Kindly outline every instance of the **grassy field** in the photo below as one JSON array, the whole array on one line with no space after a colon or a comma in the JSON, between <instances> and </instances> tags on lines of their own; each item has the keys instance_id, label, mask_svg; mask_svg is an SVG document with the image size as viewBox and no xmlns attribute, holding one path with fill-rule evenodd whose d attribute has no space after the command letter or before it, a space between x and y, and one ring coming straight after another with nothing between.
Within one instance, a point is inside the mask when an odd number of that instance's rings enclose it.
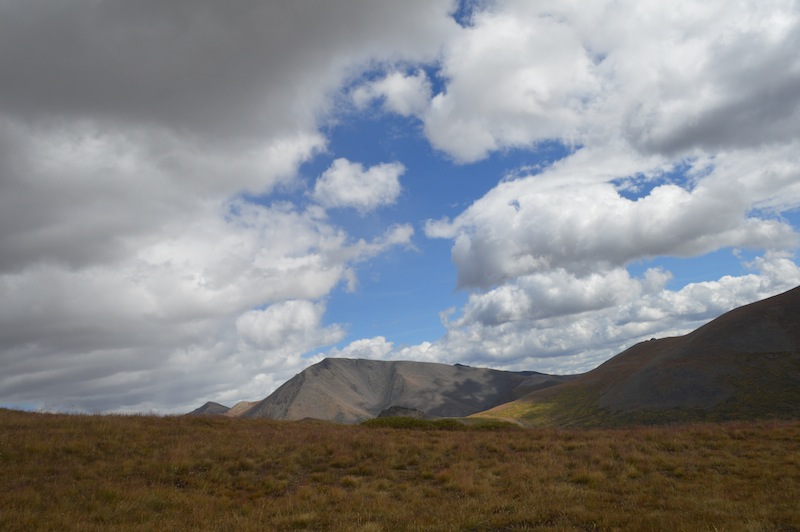
<instances>
[{"instance_id":1,"label":"grassy field","mask_svg":"<svg viewBox=\"0 0 800 532\"><path fill-rule=\"evenodd\" d=\"M403 428L197 417L87 416L36 414L0 410L0 530L364 530L777 530L784 531L800 529L800 422L733 423L620 429L560 430L477 425L469 428L450 423L408 424Z\"/></svg>"}]
</instances>

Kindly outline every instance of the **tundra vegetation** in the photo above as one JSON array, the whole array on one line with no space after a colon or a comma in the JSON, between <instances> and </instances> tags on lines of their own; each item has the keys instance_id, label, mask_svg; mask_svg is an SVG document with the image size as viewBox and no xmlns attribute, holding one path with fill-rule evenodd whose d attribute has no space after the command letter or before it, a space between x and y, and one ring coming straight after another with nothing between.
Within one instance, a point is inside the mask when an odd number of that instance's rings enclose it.
<instances>
[{"instance_id":1,"label":"tundra vegetation","mask_svg":"<svg viewBox=\"0 0 800 532\"><path fill-rule=\"evenodd\" d=\"M96 416L31 413L0 410L0 530L159 530L182 529L227 530L616 530L798 530L800 517L800 421L770 421L596 429L527 428L491 421L462 423L396 419L351 426L309 421L294 422L216 417Z\"/></svg>"}]
</instances>

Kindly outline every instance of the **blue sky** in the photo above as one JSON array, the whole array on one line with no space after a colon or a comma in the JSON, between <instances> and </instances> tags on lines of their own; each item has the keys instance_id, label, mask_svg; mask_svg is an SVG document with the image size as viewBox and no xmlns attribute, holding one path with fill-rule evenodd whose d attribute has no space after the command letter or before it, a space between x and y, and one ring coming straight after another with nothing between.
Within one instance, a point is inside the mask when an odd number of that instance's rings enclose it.
<instances>
[{"instance_id":1,"label":"blue sky","mask_svg":"<svg viewBox=\"0 0 800 532\"><path fill-rule=\"evenodd\" d=\"M546 166L566 155L569 149L558 143L550 143L531 150L514 149L493 154L485 160L470 164L459 164L429 145L418 121L382 112L379 106L372 106L369 111L344 117L345 123L330 128L327 134L329 141L327 153L319 155L301 167L301 172L311 187L317 177L324 172L335 158L342 157L372 165L388 161L400 161L407 167L403 182L403 192L394 204L366 215L347 209L337 209L330 213L331 218L355 237L368 239L376 237L382 228L393 223L410 223L422 234L425 220L456 215L495 186L510 172L535 165ZM450 259L451 244L445 240L414 238L412 249L394 250L359 268L359 285L354 292L340 286L329 299L326 318L333 323L348 323L349 338L385 337L398 344L412 344L435 340L446 332L438 314L449 307L459 307L466 302L467 292L456 288L456 270Z\"/></svg>"},{"instance_id":2,"label":"blue sky","mask_svg":"<svg viewBox=\"0 0 800 532\"><path fill-rule=\"evenodd\" d=\"M796 1L760 2L557 1L535 0L368 2L176 2L67 0L63 2L0 2L0 305L0 405L54 410L184 412L212 399L226 404L263 398L296 373L327 356L403 359L557 373L586 372L637 341L688 332L728 310L800 285L796 251L800 240L800 13Z\"/></svg>"}]
</instances>

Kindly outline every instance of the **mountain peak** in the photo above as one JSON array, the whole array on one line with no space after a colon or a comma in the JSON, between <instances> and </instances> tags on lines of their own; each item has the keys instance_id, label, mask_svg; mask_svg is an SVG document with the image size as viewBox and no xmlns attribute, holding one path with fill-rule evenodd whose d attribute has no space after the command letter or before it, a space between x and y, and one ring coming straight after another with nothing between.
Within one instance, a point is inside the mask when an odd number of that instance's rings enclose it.
<instances>
[{"instance_id":1,"label":"mountain peak","mask_svg":"<svg viewBox=\"0 0 800 532\"><path fill-rule=\"evenodd\" d=\"M205 403L205 404L189 413L188 415L224 415L230 410L229 407L222 405L218 403L209 401Z\"/></svg>"}]
</instances>

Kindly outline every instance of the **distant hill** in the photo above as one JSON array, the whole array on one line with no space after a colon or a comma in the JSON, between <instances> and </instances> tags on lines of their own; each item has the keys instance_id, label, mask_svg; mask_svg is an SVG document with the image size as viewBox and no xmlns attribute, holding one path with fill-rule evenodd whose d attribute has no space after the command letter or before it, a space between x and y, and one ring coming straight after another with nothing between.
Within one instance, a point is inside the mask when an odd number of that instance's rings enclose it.
<instances>
[{"instance_id":1,"label":"distant hill","mask_svg":"<svg viewBox=\"0 0 800 532\"><path fill-rule=\"evenodd\" d=\"M723 420L766 418L800 418L800 286L785 293L728 312L688 335L642 342L619 354L598 367L568 383L532 392L517 400L477 415L490 417L515 418L533 425L582 425L593 426L682 421Z\"/></svg>"},{"instance_id":2,"label":"distant hill","mask_svg":"<svg viewBox=\"0 0 800 532\"><path fill-rule=\"evenodd\" d=\"M225 415L230 409L229 407L210 401L205 403L205 404L189 413L188 415L196 416L203 415Z\"/></svg>"},{"instance_id":3,"label":"distant hill","mask_svg":"<svg viewBox=\"0 0 800 532\"><path fill-rule=\"evenodd\" d=\"M457 365L402 361L385 361L358 359L329 358L308 368L288 381L268 397L240 413L241 417L258 417L295 420L311 418L347 423L355 423L375 417L386 408L396 406L419 410L432 417L463 417L513 400L531 391L568 381L574 377L546 375L534 372L511 372Z\"/></svg>"}]
</instances>

